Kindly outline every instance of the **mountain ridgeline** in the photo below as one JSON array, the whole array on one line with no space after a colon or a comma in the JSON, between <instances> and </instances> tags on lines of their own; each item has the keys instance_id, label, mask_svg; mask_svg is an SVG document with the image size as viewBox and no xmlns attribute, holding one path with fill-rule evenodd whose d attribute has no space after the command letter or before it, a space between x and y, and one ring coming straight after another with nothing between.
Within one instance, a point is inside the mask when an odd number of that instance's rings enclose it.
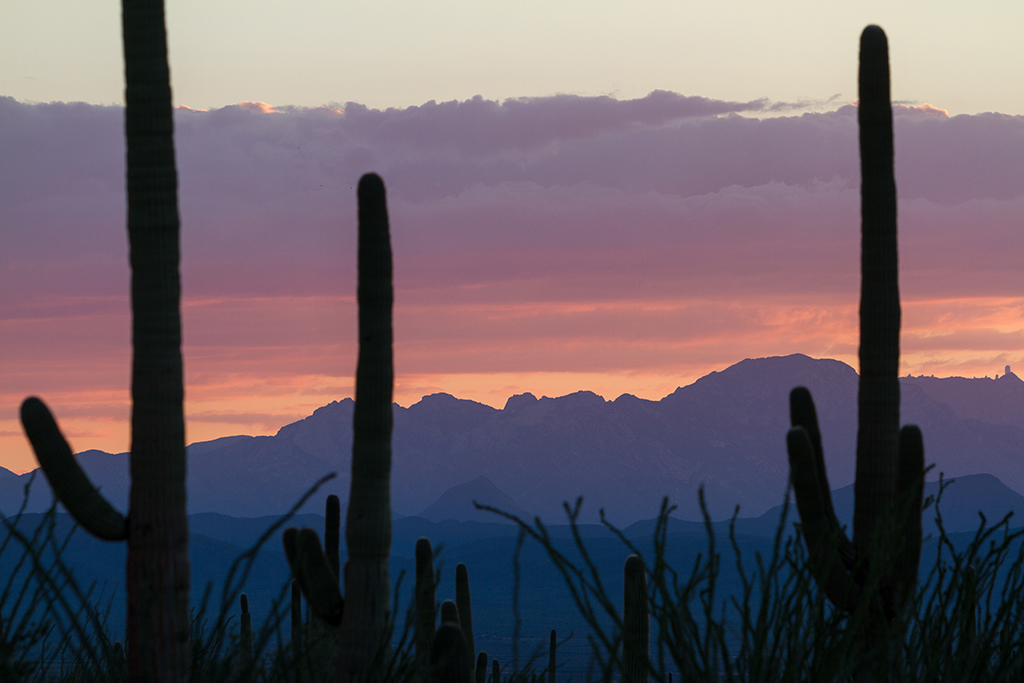
<instances>
[{"instance_id":1,"label":"mountain ridgeline","mask_svg":"<svg viewBox=\"0 0 1024 683\"><path fill-rule=\"evenodd\" d=\"M788 476L785 437L789 424L787 395L795 385L811 389L818 407L829 479L837 489L852 483L856 432L857 374L845 363L797 355L745 360L679 389L657 402L625 394L610 402L585 391L557 398L537 398L530 394L512 396L501 410L445 394L434 394L409 407L394 406L392 501L396 514L439 518L438 499L451 488L485 476L496 488L496 507L558 523L566 520L560 503L584 496L584 518L593 522L600 507L619 525L655 516L664 495L679 506L678 517L699 520L697 489L703 483L712 517L721 520L741 504L741 516L757 516L783 501ZM188 447L189 513L215 512L240 517L275 515L286 511L323 473L339 473L311 502L307 511L317 511L328 492L348 497L354 402L348 399L332 403L266 437L234 436ZM926 463L935 465L928 478L990 473L1017 492L1024 491L1024 382L1010 371L996 379L902 377L902 422L918 424L924 433ZM88 450L78 457L85 470L115 505L127 498L127 457ZM20 503L28 475L0 477L0 509L10 514ZM51 502L44 478L35 478L30 509L39 511Z\"/></svg>"}]
</instances>

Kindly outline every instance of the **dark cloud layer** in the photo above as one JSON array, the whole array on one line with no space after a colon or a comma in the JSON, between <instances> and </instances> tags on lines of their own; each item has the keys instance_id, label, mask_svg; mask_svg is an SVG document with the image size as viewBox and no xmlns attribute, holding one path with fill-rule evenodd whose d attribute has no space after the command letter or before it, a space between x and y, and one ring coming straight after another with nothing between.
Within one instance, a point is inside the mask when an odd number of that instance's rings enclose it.
<instances>
[{"instance_id":1,"label":"dark cloud layer","mask_svg":"<svg viewBox=\"0 0 1024 683\"><path fill-rule=\"evenodd\" d=\"M323 262L328 254L342 256L352 249L339 226L351 225L356 180L367 169L385 176L396 217L397 250L405 256L550 250L584 253L601 249L718 246L723 254L742 255L744 245L772 244L794 254L810 241L823 250L837 240L849 244L858 171L854 106L829 113L765 119L743 118L734 113L765 109L764 102L730 103L657 92L636 101L560 96L495 102L478 99L379 112L351 103L343 109L292 109L266 114L269 107L233 106L209 112L178 110L177 123L185 254L192 267L234 274L247 289L246 270L272 291L306 288L294 279L308 274L287 264ZM120 108L72 104L26 104L0 99L0 217L4 225L5 285L16 261L19 278L60 282L46 264L66 265L65 277L90 282L96 269L123 264L122 112ZM919 200L942 207L982 201L1006 202L1019 196L1024 183L1024 119L993 114L949 118L933 109L899 107L896 119L898 185L904 208ZM233 285L226 279L193 290L208 293ZM909 239L917 228L915 213L904 210ZM989 216L999 234L1008 227L998 216Z\"/></svg>"}]
</instances>

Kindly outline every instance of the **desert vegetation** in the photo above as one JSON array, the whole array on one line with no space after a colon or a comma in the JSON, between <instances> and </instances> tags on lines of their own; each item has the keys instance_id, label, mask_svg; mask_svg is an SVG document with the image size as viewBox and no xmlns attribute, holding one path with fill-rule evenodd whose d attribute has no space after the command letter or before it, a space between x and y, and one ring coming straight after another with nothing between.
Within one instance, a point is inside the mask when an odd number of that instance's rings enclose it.
<instances>
[{"instance_id":1,"label":"desert vegetation","mask_svg":"<svg viewBox=\"0 0 1024 683\"><path fill-rule=\"evenodd\" d=\"M358 184L359 340L351 488L344 527L347 561L340 562L341 512L337 497L327 498L323 544L317 529L288 527L282 538L291 573L262 623L254 624L243 585L265 543L292 517L286 514L231 566L217 605L208 587L200 610L190 613L181 344L177 188L162 2L125 0L124 37L127 81L128 225L132 270L133 333L131 499L126 516L115 510L89 482L43 401L29 397L22 406L23 425L53 491L84 533L126 545L127 632L122 640L107 628L112 586L81 586L62 554L75 530L59 532L57 507L39 518L19 513L3 519L0 562L8 571L0 596L0 680L89 682L440 681L488 683L569 679L560 668L561 625L553 622L546 646L504 665L483 651L474 637L470 565L459 562L454 571L455 599L439 602L439 554L427 538L416 543L413 577L389 575L392 536L390 490L393 375L392 258L383 179L367 173ZM572 533L569 545L556 542L543 522L492 510L518 524L519 542L543 547L589 629L579 635L591 653L587 681L1010 681L1024 677L1024 531L1010 529L1010 518L981 523L971 539L954 538L941 530L941 498L923 500L926 434L899 424L899 305L892 125L886 36L872 25L861 35L859 112L862 177L861 364L854 534L849 540L833 512L815 409L809 391L796 387L791 397L792 429L786 437L798 521L785 505L769 553L744 554L731 527L727 538L717 538L701 494L707 546L690 567L673 566L669 559L670 501L662 501L649 547L641 547L608 522L606 526L622 540L623 572L612 577L600 572L577 525L582 502L564 506ZM922 572L922 511L938 514L940 532ZM719 584L724 562L736 565L741 590L726 593ZM403 579L414 582L413 599L403 604L398 591ZM622 582L622 601L611 598L610 582Z\"/></svg>"}]
</instances>

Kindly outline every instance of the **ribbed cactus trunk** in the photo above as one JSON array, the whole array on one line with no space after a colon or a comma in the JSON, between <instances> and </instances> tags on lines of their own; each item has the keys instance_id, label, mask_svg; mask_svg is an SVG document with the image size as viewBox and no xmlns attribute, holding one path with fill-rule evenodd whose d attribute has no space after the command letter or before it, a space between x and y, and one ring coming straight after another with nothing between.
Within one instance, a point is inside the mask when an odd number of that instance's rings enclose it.
<instances>
[{"instance_id":1,"label":"ribbed cactus trunk","mask_svg":"<svg viewBox=\"0 0 1024 683\"><path fill-rule=\"evenodd\" d=\"M252 661L253 649L253 638L251 616L248 607L247 595L243 593L240 597L240 622L239 644L242 661L243 669L247 674Z\"/></svg>"},{"instance_id":2,"label":"ribbed cactus trunk","mask_svg":"<svg viewBox=\"0 0 1024 683\"><path fill-rule=\"evenodd\" d=\"M389 613L390 587L388 564L391 541L390 481L391 455L393 371L392 340L392 263L384 184L378 175L366 174L358 185L359 217L358 256L359 355L357 364L351 487L345 528L348 556L344 571L346 603L340 630L339 681L380 681L380 672L373 670L374 659L386 645L385 628Z\"/></svg>"},{"instance_id":3,"label":"ribbed cactus trunk","mask_svg":"<svg viewBox=\"0 0 1024 683\"><path fill-rule=\"evenodd\" d=\"M647 596L646 570L642 560L638 555L630 555L625 562L624 577L623 634L622 677L623 683L648 683L648 663L650 655L649 635L650 623Z\"/></svg>"},{"instance_id":4,"label":"ribbed cactus trunk","mask_svg":"<svg viewBox=\"0 0 1024 683\"><path fill-rule=\"evenodd\" d=\"M467 647L467 657L470 663L474 662L476 657L472 618L471 595L469 586L468 569L464 563L458 563L456 567L456 603L459 615L459 621Z\"/></svg>"},{"instance_id":5,"label":"ribbed cactus trunk","mask_svg":"<svg viewBox=\"0 0 1024 683\"><path fill-rule=\"evenodd\" d=\"M186 507L186 459L183 408L183 376L181 350L179 224L171 97L162 0L124 0L122 8L126 85L125 133L126 137L127 223L130 248L133 362L129 515L125 518L104 499L78 465L49 410L38 398L27 398L21 409L23 425L55 494L80 524L99 539L128 542L126 569L127 615L127 658L130 680L136 683L183 683L188 676L190 623L189 604L190 577Z\"/></svg>"},{"instance_id":6,"label":"ribbed cactus trunk","mask_svg":"<svg viewBox=\"0 0 1024 683\"><path fill-rule=\"evenodd\" d=\"M132 681L184 682L188 674L190 621L189 606L190 578L186 505L186 459L183 408L183 375L181 351L179 252L179 226L171 96L162 0L123 0L123 34L126 71L126 116L128 227L132 273L133 328L131 486L127 531L128 551L126 567L128 663Z\"/></svg>"},{"instance_id":7,"label":"ribbed cactus trunk","mask_svg":"<svg viewBox=\"0 0 1024 683\"><path fill-rule=\"evenodd\" d=\"M898 379L900 312L897 259L896 196L888 56L885 34L878 27L869 27L862 34L860 52L858 119L861 165L862 264L859 355L860 369L858 402L859 420L857 446L853 542L858 555L864 558L875 543L885 540L887 519L894 503L896 481L900 399ZM862 575L869 570L870 557L859 567Z\"/></svg>"},{"instance_id":8,"label":"ribbed cactus trunk","mask_svg":"<svg viewBox=\"0 0 1024 683\"><path fill-rule=\"evenodd\" d=\"M436 628L436 587L434 575L433 551L428 538L419 538L415 546L416 577L415 582L415 633L414 638L416 653L417 666L424 670L428 666L431 646Z\"/></svg>"},{"instance_id":9,"label":"ribbed cactus trunk","mask_svg":"<svg viewBox=\"0 0 1024 683\"><path fill-rule=\"evenodd\" d=\"M889 680L897 674L902 641L903 609L915 589L920 556L924 458L921 431L912 425L899 429L899 387L898 378L900 311L898 280L895 183L887 40L882 29L869 25L861 35L859 81L860 99L858 113L862 178L861 323L857 445L853 542L847 539L834 515L815 409L809 392L800 386L791 393L791 429L787 437L792 480L812 571L823 591L837 607L855 615L850 626L856 629L855 678L859 681Z\"/></svg>"}]
</instances>

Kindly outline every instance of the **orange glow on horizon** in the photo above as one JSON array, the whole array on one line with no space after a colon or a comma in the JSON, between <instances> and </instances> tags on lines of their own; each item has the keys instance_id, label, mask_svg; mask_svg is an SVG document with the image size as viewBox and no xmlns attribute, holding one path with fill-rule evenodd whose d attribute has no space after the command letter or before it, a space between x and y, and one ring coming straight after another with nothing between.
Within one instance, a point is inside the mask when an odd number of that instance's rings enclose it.
<instances>
[{"instance_id":1,"label":"orange glow on horizon","mask_svg":"<svg viewBox=\"0 0 1024 683\"><path fill-rule=\"evenodd\" d=\"M553 397L588 389L612 401L624 392L655 401L707 374L745 359L801 352L817 358L834 358L857 368L857 308L853 301L814 305L774 297L728 302L696 299L644 301L531 302L501 305L422 304L396 307L396 402L407 407L429 393L444 392L499 408L515 393ZM269 435L330 402L353 396L355 322L331 322L355 309L351 297L283 298L189 300L184 303L187 436L189 443L238 434ZM75 346L46 346L33 358L0 359L0 370L8 379L0 398L9 409L0 421L0 465L21 474L36 465L15 414L22 398L35 392L50 404L75 450L127 451L129 430L128 347L109 349L110 326L126 324L127 317L98 316L94 323L107 330L92 344L81 344L89 329L63 340ZM1024 297L904 300L900 374L977 377L1000 375L1005 364L1024 372ZM67 353L77 354L61 363L49 360Z\"/></svg>"}]
</instances>

